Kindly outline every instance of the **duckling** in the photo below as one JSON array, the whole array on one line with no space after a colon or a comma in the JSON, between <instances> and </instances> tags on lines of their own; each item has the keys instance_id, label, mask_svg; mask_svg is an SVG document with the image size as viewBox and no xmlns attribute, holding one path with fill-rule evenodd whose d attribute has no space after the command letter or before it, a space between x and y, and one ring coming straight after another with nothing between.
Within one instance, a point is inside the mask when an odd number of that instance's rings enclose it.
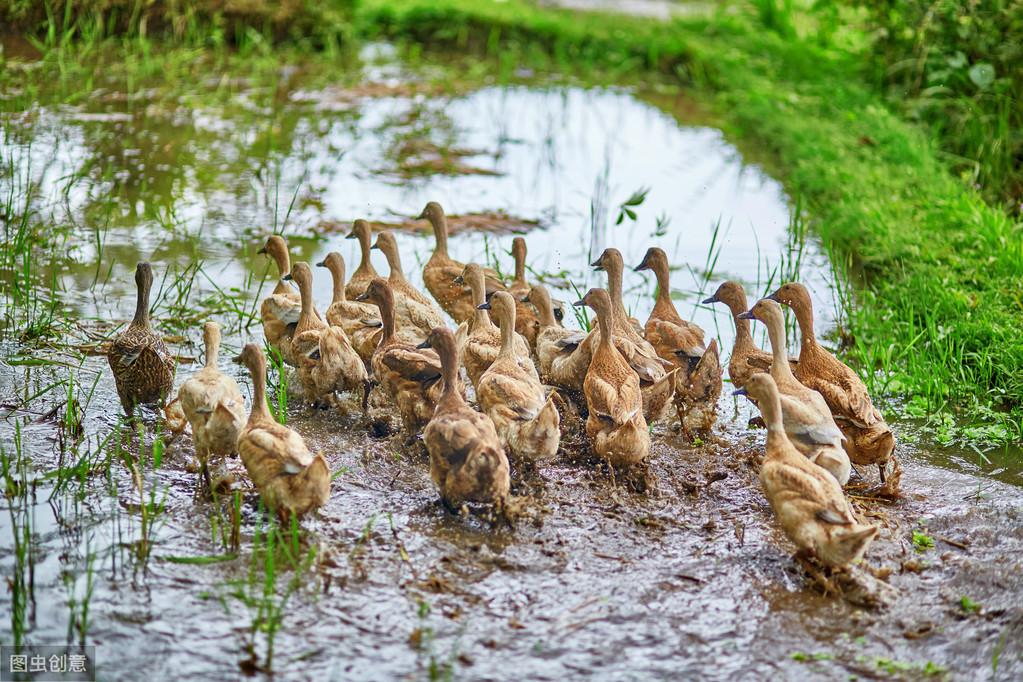
<instances>
[{"instance_id":1,"label":"duckling","mask_svg":"<svg viewBox=\"0 0 1023 682\"><path fill-rule=\"evenodd\" d=\"M722 388L722 371L716 339L712 339L701 358L693 358L686 349L679 350L679 357L688 363L686 367L674 369L674 402L684 436L691 441L695 441L695 435L706 435L715 424L717 413L717 404Z\"/></svg>"},{"instance_id":2,"label":"duckling","mask_svg":"<svg viewBox=\"0 0 1023 682\"><path fill-rule=\"evenodd\" d=\"M379 318L379 310L371 305L347 300L345 281L345 262L339 253L331 252L317 266L326 268L331 272L333 283L333 295L332 302L326 312L326 319L329 325L342 328L348 336L353 347L365 363L369 362L382 334L382 323Z\"/></svg>"},{"instance_id":3,"label":"duckling","mask_svg":"<svg viewBox=\"0 0 1023 682\"><path fill-rule=\"evenodd\" d=\"M402 330L409 329L420 340L424 339L435 326L445 326L443 313L437 306L411 284L404 275L397 244L393 233L386 231L379 233L372 248L381 250L386 257L390 270L388 280L394 299L394 310L397 329Z\"/></svg>"},{"instance_id":4,"label":"duckling","mask_svg":"<svg viewBox=\"0 0 1023 682\"><path fill-rule=\"evenodd\" d=\"M390 285L386 280L377 278L358 299L372 303L378 307L383 325L382 338L372 358L373 373L385 393L397 406L406 434L406 442L411 442L431 417L442 390L441 382L442 370L440 359L436 353L430 350L423 350L402 341L395 335L394 300ZM464 390L459 383L459 390Z\"/></svg>"},{"instance_id":5,"label":"duckling","mask_svg":"<svg viewBox=\"0 0 1023 682\"><path fill-rule=\"evenodd\" d=\"M526 278L526 265L527 247L524 237L514 237L512 244L512 253L515 263L515 277L506 290L512 295L516 305L516 330L527 342L531 351L535 353L537 336L539 329L539 322L536 310L526 299L531 289L530 285Z\"/></svg>"},{"instance_id":6,"label":"duckling","mask_svg":"<svg viewBox=\"0 0 1023 682\"><path fill-rule=\"evenodd\" d=\"M478 307L472 320L466 323L467 333L462 351L464 364L471 383L474 388L478 388L479 380L483 373L497 357L501 346L501 333L492 322L486 309ZM485 280L482 268L474 263L469 263L456 279L456 283L469 283L474 303L478 306L486 302ZM513 337L513 348L516 356L524 363L531 363L529 347L524 338L516 333Z\"/></svg>"},{"instance_id":7,"label":"duckling","mask_svg":"<svg viewBox=\"0 0 1023 682\"><path fill-rule=\"evenodd\" d=\"M849 458L842 445L844 436L836 424L826 402L819 392L808 388L799 382L793 374L787 360L784 314L779 304L772 300L764 299L757 302L750 311L739 315L740 320L760 320L767 325L773 356L770 373L779 391L783 422L786 433L792 445L812 461L831 473L842 486L848 482L851 468Z\"/></svg>"},{"instance_id":8,"label":"duckling","mask_svg":"<svg viewBox=\"0 0 1023 682\"><path fill-rule=\"evenodd\" d=\"M607 460L612 466L626 468L642 463L648 456L650 444L649 432L643 414L639 377L614 344L614 325L611 299L605 290L593 288L574 306L589 305L597 315L600 332L583 384L583 392L589 411L585 429L597 455Z\"/></svg>"},{"instance_id":9,"label":"duckling","mask_svg":"<svg viewBox=\"0 0 1023 682\"><path fill-rule=\"evenodd\" d=\"M725 303L732 314L735 327L735 338L728 366L729 379L735 388L742 388L752 374L767 371L770 367L772 356L756 346L752 338L749 321L739 316L748 310L746 295L741 285L733 281L724 281L717 289L714 295L703 300L702 304Z\"/></svg>"},{"instance_id":10,"label":"duckling","mask_svg":"<svg viewBox=\"0 0 1023 682\"><path fill-rule=\"evenodd\" d=\"M287 277L298 284L302 301L302 310L292 341L292 353L298 366L298 375L303 387L303 397L313 403L323 403L332 398L335 392L364 390L363 405L365 410L368 393L368 374L365 364L353 347L343 328L329 325L313 315L312 271L306 262L297 262Z\"/></svg>"},{"instance_id":11,"label":"duckling","mask_svg":"<svg viewBox=\"0 0 1023 682\"><path fill-rule=\"evenodd\" d=\"M210 485L208 458L213 455L225 457L234 454L237 450L238 436L246 421L244 400L235 379L218 370L218 357L221 340L220 325L211 321L204 325L205 367L183 383L178 391L178 399L187 420L191 425L197 458L200 462L202 475L206 485Z\"/></svg>"},{"instance_id":12,"label":"duckling","mask_svg":"<svg viewBox=\"0 0 1023 682\"><path fill-rule=\"evenodd\" d=\"M735 392L740 395L747 394L758 404L768 430L766 452L760 473L762 487L784 533L797 547L802 555L814 555L826 565L839 568L861 559L878 532L877 526L858 523L839 484L831 474L811 462L798 451L789 440L784 428L780 398L776 384L769 374L752 375L744 389Z\"/></svg>"},{"instance_id":13,"label":"duckling","mask_svg":"<svg viewBox=\"0 0 1023 682\"><path fill-rule=\"evenodd\" d=\"M360 247L361 259L359 264L345 288L346 297L352 300L364 293L370 282L379 276L371 261L371 246L372 228L366 220L356 219L353 223L351 231L346 235L346 239L358 239Z\"/></svg>"},{"instance_id":14,"label":"duckling","mask_svg":"<svg viewBox=\"0 0 1023 682\"><path fill-rule=\"evenodd\" d=\"M624 262L621 254L617 249L609 248L603 251L601 255L592 265L596 270L606 271L608 279L608 292L612 305L612 323L615 333L616 345L639 375L644 402L644 415L649 423L662 419L673 396L676 380L664 380L665 375L674 367L673 361L662 360L652 345L642 335L638 321L627 315L622 298L622 289Z\"/></svg>"},{"instance_id":15,"label":"duckling","mask_svg":"<svg viewBox=\"0 0 1023 682\"><path fill-rule=\"evenodd\" d=\"M127 329L114 338L108 350L108 360L122 406L126 414L132 416L138 403L162 406L172 390L176 363L162 339L150 326L149 304L153 275L151 265L144 261L137 265L135 276L137 291L137 301L135 314Z\"/></svg>"},{"instance_id":16,"label":"duckling","mask_svg":"<svg viewBox=\"0 0 1023 682\"><path fill-rule=\"evenodd\" d=\"M437 401L435 411L425 428L423 438L430 456L430 476L440 492L443 501L449 509L456 509L466 502L496 503L499 507L506 500L510 490L509 464L494 424L488 416L473 409L466 403L460 388L458 353L454 336L447 327L436 327L420 346L421 350L433 348L439 356L443 371L442 392Z\"/></svg>"},{"instance_id":17,"label":"duckling","mask_svg":"<svg viewBox=\"0 0 1023 682\"><path fill-rule=\"evenodd\" d=\"M681 318L671 298L668 260L664 251L657 247L650 247L640 264L634 268L635 272L652 269L657 279L657 292L656 301L644 328L646 340L651 344L660 357L681 367L688 368L688 363L680 357L681 352L688 358L701 358L706 350L704 343L704 331L698 326Z\"/></svg>"},{"instance_id":18,"label":"duckling","mask_svg":"<svg viewBox=\"0 0 1023 682\"><path fill-rule=\"evenodd\" d=\"M283 522L289 521L291 516L300 517L326 503L329 496L331 476L327 463L321 453L313 454L297 432L276 422L268 409L266 399L266 359L260 347L250 343L234 361L245 365L251 373L253 384L252 406L248 420L239 436L237 446L243 464L267 507L277 513Z\"/></svg>"},{"instance_id":19,"label":"duckling","mask_svg":"<svg viewBox=\"0 0 1023 682\"><path fill-rule=\"evenodd\" d=\"M553 458L557 452L560 440L560 415L553 401L553 394L547 398L533 362L524 358L515 351L515 301L508 292L495 292L489 303L479 304L482 310L492 310L499 323L501 336L501 345L498 355L482 375L477 386L477 395L480 406L492 420L502 441L512 455L521 461L533 463Z\"/></svg>"},{"instance_id":20,"label":"duckling","mask_svg":"<svg viewBox=\"0 0 1023 682\"><path fill-rule=\"evenodd\" d=\"M444 310L459 324L470 320L476 314L471 293L454 281L465 269L465 264L450 258L447 250L448 228L445 214L439 203L432 201L427 204L417 219L427 219L431 224L435 239L435 248L423 271L423 278L427 289ZM501 290L505 288L498 273L490 268L484 270L488 289L492 291Z\"/></svg>"},{"instance_id":21,"label":"duckling","mask_svg":"<svg viewBox=\"0 0 1023 682\"><path fill-rule=\"evenodd\" d=\"M287 242L282 236L274 234L270 236L258 253L270 256L278 267L279 279L271 295L262 301L260 310L266 342L280 354L283 360L292 366L296 364L291 352L291 342L301 309L299 293L283 279L290 273L290 259Z\"/></svg>"},{"instance_id":22,"label":"duckling","mask_svg":"<svg viewBox=\"0 0 1023 682\"><path fill-rule=\"evenodd\" d=\"M544 382L572 391L580 392L590 363L591 353L587 347L581 347L587 336L583 331L566 329L557 322L554 315L551 298L546 288L541 285L534 285L525 299L534 306L537 311L539 326L537 337L536 352L540 374Z\"/></svg>"},{"instance_id":23,"label":"duckling","mask_svg":"<svg viewBox=\"0 0 1023 682\"><path fill-rule=\"evenodd\" d=\"M815 339L812 303L807 289L800 283L786 283L767 298L790 307L794 312L800 329L801 341L799 360L794 370L795 376L801 383L821 394L846 438L844 446L852 462L860 465L877 464L881 481L885 483L887 462L894 459L895 437L873 403L864 384L854 371L821 346ZM894 470L899 471L896 461Z\"/></svg>"}]
</instances>

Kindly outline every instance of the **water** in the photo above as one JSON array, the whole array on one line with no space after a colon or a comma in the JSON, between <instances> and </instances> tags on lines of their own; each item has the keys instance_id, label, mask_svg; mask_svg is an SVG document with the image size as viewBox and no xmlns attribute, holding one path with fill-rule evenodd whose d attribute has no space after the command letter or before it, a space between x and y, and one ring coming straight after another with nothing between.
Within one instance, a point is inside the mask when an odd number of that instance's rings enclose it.
<instances>
[{"instance_id":1,"label":"water","mask_svg":"<svg viewBox=\"0 0 1023 682\"><path fill-rule=\"evenodd\" d=\"M827 330L837 318L832 267L814 239L792 236L792 207L781 186L712 127L689 118L693 106L654 106L667 99L639 90L552 84L539 79L499 86L485 80L438 88L449 73L433 63L411 69L379 45L360 73L381 87L356 91L358 72L331 80L317 64L282 68L272 82L217 74L183 92L159 82L138 84L129 91L101 81L80 106L24 100L15 77L3 90L5 184L38 188L31 206L41 222L61 228L39 246L40 281L56 276L71 345L25 346L6 341L0 373L4 452L12 456L16 421L37 482L33 494L12 497L1 522L3 573L16 573L15 531L32 527L35 600L28 606L29 642L63 643L93 571L86 641L98 645L103 677L237 676L266 654L266 633L253 626L263 564L253 547L257 523L251 494L243 509L239 559L206 565L183 565L170 558L227 555L217 520L226 507L195 497L188 438L172 443L146 485L165 506L152 531L153 555L146 564L132 557L142 532L138 495L123 464L100 466L113 449L98 442L117 425L118 404L103 357L81 356L77 347L103 337L134 310L134 263L152 259L161 291L156 314L183 356L197 356L202 321L212 314L229 328L224 354L262 336L258 323L246 329L231 306L249 310L272 285L265 259L255 254L269 230L282 226L297 259L315 262L337 249L354 268L355 243L323 225L360 217L391 222L417 215L427 200L439 200L452 214L497 210L542 224L526 235L532 270L572 280L581 290L605 281L586 264L611 244L634 266L653 243L669 253L678 308L730 347L732 326L723 310L696 305L725 277L740 279L755 296L795 273L814 291L818 325ZM870 562L890 569L900 598L890 612L870 613L812 591L792 563L757 486L755 459L763 435L743 428L751 409L725 397L718 436L696 449L658 428L652 469L659 482L648 495L631 494L584 464L559 463L520 489L534 515L513 529L452 517L439 507L423 461L366 436L358 418L291 406L288 421L342 473L321 516L305 523L318 556L290 597L274 646L278 677L421 678L449 665L457 678L641 677L872 676L889 663L921 665L932 660L962 677L989 668L1000 650L999 674L1020 675L1022 534L1019 460L912 444L903 448L905 500L893 507L867 506L886 523ZM478 150L462 162L493 174L400 176L393 154L403 140L425 137L442 147ZM83 446L62 448L49 408L59 405L69 371L88 396ZM497 259L508 272L511 234L460 234L451 240L452 256L462 261ZM62 451L96 457L94 474L57 492L45 475L59 464ZM406 274L417 284L433 238L404 233L399 237ZM625 303L643 320L652 304L653 281L628 270ZM614 225L620 203L641 186L650 188L637 221ZM16 618L12 593L4 593L0 640L12 641ZM934 548L918 554L910 544L914 529L936 537ZM329 298L330 279L316 270L316 294L322 310ZM963 614L957 602L965 595L982 605L981 616ZM203 262L190 287L173 282L197 261ZM791 655L826 651L831 658L806 664ZM25 358L62 361L66 366L24 364ZM223 369L246 380L225 358ZM661 214L672 219L655 235ZM906 565L927 562L919 575Z\"/></svg>"}]
</instances>

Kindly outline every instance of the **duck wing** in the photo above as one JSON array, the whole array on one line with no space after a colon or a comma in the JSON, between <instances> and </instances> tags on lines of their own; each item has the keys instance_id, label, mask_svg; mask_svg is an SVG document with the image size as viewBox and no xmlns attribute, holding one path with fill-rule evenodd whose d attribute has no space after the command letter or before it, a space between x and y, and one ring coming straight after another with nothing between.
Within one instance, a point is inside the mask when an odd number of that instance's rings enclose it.
<instances>
[{"instance_id":1,"label":"duck wing","mask_svg":"<svg viewBox=\"0 0 1023 682\"><path fill-rule=\"evenodd\" d=\"M397 346L387 349L382 358L384 365L407 379L421 383L427 383L441 377L441 365L440 360L436 353L428 349L420 349L404 346Z\"/></svg>"}]
</instances>

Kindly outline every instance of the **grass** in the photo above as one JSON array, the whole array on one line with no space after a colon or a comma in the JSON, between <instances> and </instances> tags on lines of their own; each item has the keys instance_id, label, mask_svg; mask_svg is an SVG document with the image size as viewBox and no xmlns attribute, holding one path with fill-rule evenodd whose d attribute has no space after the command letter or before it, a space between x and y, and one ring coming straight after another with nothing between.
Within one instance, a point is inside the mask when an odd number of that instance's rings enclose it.
<instances>
[{"instance_id":1,"label":"grass","mask_svg":"<svg viewBox=\"0 0 1023 682\"><path fill-rule=\"evenodd\" d=\"M877 388L920 399L931 413L954 406L970 415L986 418L983 408L1003 413L1012 438L1019 439L1023 422L1023 338L1016 331L1023 280L1023 227L949 172L926 131L902 120L860 76L859 54L852 49L762 30L755 18L739 13L677 18L667 26L646 19L542 10L518 0L495 3L466 0L365 0L358 9L357 24L363 33L404 38L483 51L504 64L544 63L555 69L601 68L612 72L656 72L704 94L729 134L766 151L771 171L782 178L791 195L800 197L807 226L820 237L828 251L847 261L862 283L843 316L847 327L841 350ZM784 11L784 3L760 3Z\"/></svg>"}]
</instances>

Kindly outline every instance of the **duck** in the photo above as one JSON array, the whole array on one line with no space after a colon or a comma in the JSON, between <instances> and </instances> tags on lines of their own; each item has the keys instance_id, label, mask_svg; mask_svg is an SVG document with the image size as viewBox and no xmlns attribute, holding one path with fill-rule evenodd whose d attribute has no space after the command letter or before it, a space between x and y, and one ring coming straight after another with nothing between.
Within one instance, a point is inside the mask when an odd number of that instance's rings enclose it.
<instances>
[{"instance_id":1,"label":"duck","mask_svg":"<svg viewBox=\"0 0 1023 682\"><path fill-rule=\"evenodd\" d=\"M711 430L717 418L717 405L722 389L722 369L719 358L717 340L713 338L701 357L695 358L686 349L680 349L678 357L688 365L674 369L674 386L673 399L683 435L691 442L696 442L697 437L707 435Z\"/></svg>"},{"instance_id":2,"label":"duck","mask_svg":"<svg viewBox=\"0 0 1023 682\"><path fill-rule=\"evenodd\" d=\"M844 435L837 425L826 402L820 393L805 386L796 379L787 360L784 313L777 302L763 298L755 304L751 310L738 316L742 320L759 320L767 326L773 355L770 374L779 392L783 423L787 436L794 447L816 464L831 473L842 486L848 483L851 470L850 460L843 447Z\"/></svg>"},{"instance_id":3,"label":"duck","mask_svg":"<svg viewBox=\"0 0 1023 682\"><path fill-rule=\"evenodd\" d=\"M343 257L338 252L331 252L316 266L327 268L331 273L333 284L332 301L325 314L328 325L342 328L348 336L354 349L367 366L382 334L382 325L377 307L348 299L345 282L345 263Z\"/></svg>"},{"instance_id":4,"label":"duck","mask_svg":"<svg viewBox=\"0 0 1023 682\"><path fill-rule=\"evenodd\" d=\"M191 428L197 457L201 466L201 473L206 486L210 485L208 462L211 456L227 457L236 453L238 437L246 421L245 403L237 383L234 378L221 372L218 367L219 349L221 342L221 326L212 320L204 324L205 363L203 368L183 383L179 389L177 399Z\"/></svg>"},{"instance_id":5,"label":"duck","mask_svg":"<svg viewBox=\"0 0 1023 682\"><path fill-rule=\"evenodd\" d=\"M543 285L534 285L524 299L536 308L539 324L536 345L536 354L539 373L544 382L569 391L581 392L591 357L591 351L582 345L587 338L585 331L566 329L556 320L550 294Z\"/></svg>"},{"instance_id":6,"label":"duck","mask_svg":"<svg viewBox=\"0 0 1023 682\"><path fill-rule=\"evenodd\" d=\"M769 374L760 373L752 375L744 389L738 389L735 393L753 398L761 411L768 430L765 456L759 474L761 485L782 530L798 549L797 556L813 556L829 567L842 568L861 559L878 533L878 526L860 523L854 515L838 481L831 474L810 461L797 450L786 435L779 392L774 380Z\"/></svg>"},{"instance_id":7,"label":"duck","mask_svg":"<svg viewBox=\"0 0 1023 682\"><path fill-rule=\"evenodd\" d=\"M402 330L408 329L417 336L418 342L425 338L434 327L445 326L444 315L437 305L414 287L406 278L403 271L396 239L391 231L381 231L372 247L383 252L387 260L390 270L388 280L394 301L394 311L397 329Z\"/></svg>"},{"instance_id":8,"label":"duck","mask_svg":"<svg viewBox=\"0 0 1023 682\"><path fill-rule=\"evenodd\" d=\"M346 239L358 239L360 248L361 259L359 264L345 287L346 298L353 301L365 291L371 281L379 276L371 261L371 247L372 229L370 223L363 219L356 219L353 223L351 231L346 235Z\"/></svg>"},{"instance_id":9,"label":"duck","mask_svg":"<svg viewBox=\"0 0 1023 682\"><path fill-rule=\"evenodd\" d=\"M630 468L644 463L649 454L650 438L643 412L639 377L615 345L612 303L609 294L601 289L592 288L574 306L588 306L597 314L600 335L594 349L583 383L583 393L589 410L584 430L591 441L594 452L615 468Z\"/></svg>"},{"instance_id":10,"label":"duck","mask_svg":"<svg viewBox=\"0 0 1023 682\"><path fill-rule=\"evenodd\" d=\"M313 313L312 270L306 262L297 262L287 277L298 285L302 302L302 309L292 342L292 352L298 366L298 375L304 389L303 397L311 403L326 403L337 393L363 391L362 407L366 410L369 387L369 378L365 363L353 347L349 338L342 327L329 325Z\"/></svg>"},{"instance_id":11,"label":"duck","mask_svg":"<svg viewBox=\"0 0 1023 682\"><path fill-rule=\"evenodd\" d=\"M297 322L301 311L301 302L299 292L284 279L290 272L291 266L287 242L282 236L274 234L269 236L264 245L257 253L267 255L273 259L278 269L279 278L272 293L261 302L260 311L266 341L281 357L283 361L292 366L296 364L291 352L291 342L294 332L294 326Z\"/></svg>"},{"instance_id":12,"label":"duck","mask_svg":"<svg viewBox=\"0 0 1023 682\"><path fill-rule=\"evenodd\" d=\"M748 310L747 299L744 289L738 282L729 280L720 284L714 294L701 302L706 305L722 302L728 307L732 315L735 327L735 337L728 367L729 380L735 388L742 388L753 374L769 371L772 359L772 355L757 347L752 338L749 319L739 317Z\"/></svg>"},{"instance_id":13,"label":"duck","mask_svg":"<svg viewBox=\"0 0 1023 682\"><path fill-rule=\"evenodd\" d=\"M527 342L531 351L535 353L537 337L539 329L539 322L536 310L528 301L527 297L532 287L526 277L526 265L527 247L525 239L520 236L513 238L511 252L514 259L514 278L506 290L511 294L516 305L516 330Z\"/></svg>"},{"instance_id":14,"label":"duck","mask_svg":"<svg viewBox=\"0 0 1023 682\"><path fill-rule=\"evenodd\" d=\"M235 362L242 364L250 371L253 383L252 405L248 420L238 437L237 446L241 460L266 506L286 524L293 517L297 519L327 503L330 491L331 473L322 453L313 454L298 432L275 421L268 408L266 397L266 357L258 346L252 343L245 345Z\"/></svg>"},{"instance_id":15,"label":"duck","mask_svg":"<svg viewBox=\"0 0 1023 682\"><path fill-rule=\"evenodd\" d=\"M494 293L490 300L479 305L482 310L491 310L498 321L501 335L501 345L498 355L480 377L477 387L477 398L482 409L492 420L503 443L511 456L521 462L532 464L552 459L557 453L560 441L560 415L554 401L554 394L546 396L535 366L528 358L524 361L515 348L516 328L516 302L509 292L500 291Z\"/></svg>"},{"instance_id":16,"label":"duck","mask_svg":"<svg viewBox=\"0 0 1023 682\"><path fill-rule=\"evenodd\" d=\"M803 284L792 282L783 285L767 297L792 309L796 317L800 331L801 343L799 359L794 370L795 377L807 387L817 391L823 396L837 424L845 436L844 446L852 463L860 465L877 464L882 485L886 482L887 463L894 460L895 438L879 411L873 404L865 385L855 372L818 343L815 336L812 302L808 291ZM898 472L898 463L894 462L894 472Z\"/></svg>"},{"instance_id":17,"label":"duck","mask_svg":"<svg viewBox=\"0 0 1023 682\"><path fill-rule=\"evenodd\" d=\"M446 216L439 202L429 201L417 219L427 219L431 224L435 239L434 251L424 267L423 278L427 289L440 306L458 324L464 323L475 316L475 307L471 292L454 281L465 269L465 264L451 258L448 254L448 230ZM499 274L488 267L484 271L488 290L493 291L506 288Z\"/></svg>"},{"instance_id":18,"label":"duck","mask_svg":"<svg viewBox=\"0 0 1023 682\"><path fill-rule=\"evenodd\" d=\"M457 343L450 329L442 326L434 329L420 347L420 352L433 352L439 357L442 368L441 392L436 402L436 407L423 432L423 439L429 454L431 478L439 491L443 502L449 509L457 509L467 502L488 503L502 506L508 497L510 489L510 466L496 428L490 417L473 409L465 400L460 385Z\"/></svg>"},{"instance_id":19,"label":"duck","mask_svg":"<svg viewBox=\"0 0 1023 682\"><path fill-rule=\"evenodd\" d=\"M411 443L431 418L442 390L442 367L438 354L431 349L421 349L398 338L395 331L394 308L394 297L387 279L376 278L358 299L377 305L383 325L382 337L371 361L374 376L385 393L397 407L406 436L406 442ZM459 390L465 390L456 379L452 384L459 384Z\"/></svg>"},{"instance_id":20,"label":"duck","mask_svg":"<svg viewBox=\"0 0 1023 682\"><path fill-rule=\"evenodd\" d=\"M624 261L620 251L614 248L606 248L592 265L596 270L606 272L608 284L607 292L612 304L612 325L615 332L615 343L639 375L644 403L644 413L648 422L652 423L663 418L674 394L676 378L666 379L667 372L675 367L674 362L660 358L655 348L644 338L638 321L628 315L622 299ZM600 324L590 334L599 333ZM588 345L595 343L595 337Z\"/></svg>"},{"instance_id":21,"label":"duck","mask_svg":"<svg viewBox=\"0 0 1023 682\"><path fill-rule=\"evenodd\" d=\"M469 263L464 268L462 273L456 278L456 282L468 284L477 308L473 319L465 322L459 332L459 336L464 334L465 338L462 350L463 361L471 383L475 390L483 373L497 357L501 346L501 335L499 330L493 323L486 309L478 306L486 302L485 281L483 270L478 264ZM515 332L512 343L516 357L527 363L531 363L529 345L522 336Z\"/></svg>"},{"instance_id":22,"label":"duck","mask_svg":"<svg viewBox=\"0 0 1023 682\"><path fill-rule=\"evenodd\" d=\"M644 327L645 337L660 357L681 367L689 365L680 354L684 353L685 358L701 358L706 351L704 340L704 331L698 326L681 318L671 298L668 260L664 251L657 247L650 247L642 260L634 269L637 273L646 270L654 271L657 283L657 293L654 306Z\"/></svg>"},{"instance_id":23,"label":"duck","mask_svg":"<svg viewBox=\"0 0 1023 682\"><path fill-rule=\"evenodd\" d=\"M173 389L176 361L169 351L161 336L154 331L151 325L149 305L153 276L152 266L147 262L139 262L136 267L135 279L137 294L135 314L127 329L116 336L110 344L107 356L109 365L114 376L117 392L124 411L129 416L133 416L136 406L142 404L162 407Z\"/></svg>"}]
</instances>

